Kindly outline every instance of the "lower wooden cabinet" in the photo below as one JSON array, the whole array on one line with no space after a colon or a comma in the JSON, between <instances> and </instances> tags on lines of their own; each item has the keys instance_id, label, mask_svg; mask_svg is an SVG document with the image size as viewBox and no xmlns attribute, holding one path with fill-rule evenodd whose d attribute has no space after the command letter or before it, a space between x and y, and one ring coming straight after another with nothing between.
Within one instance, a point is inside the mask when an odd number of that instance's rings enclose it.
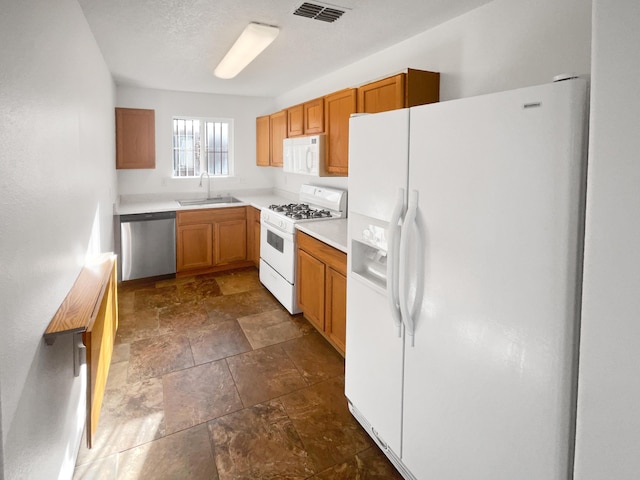
<instances>
[{"instance_id":1,"label":"lower wooden cabinet","mask_svg":"<svg viewBox=\"0 0 640 480\"><path fill-rule=\"evenodd\" d=\"M297 232L298 249L297 254L297 270L296 274L298 303L304 315L336 348L343 356L345 352L346 320L346 254L302 232Z\"/></svg>"},{"instance_id":2,"label":"lower wooden cabinet","mask_svg":"<svg viewBox=\"0 0 640 480\"><path fill-rule=\"evenodd\" d=\"M324 307L325 277L325 263L318 259L299 247L297 261L297 284L298 302L300 307L303 311L304 315L318 330L325 331Z\"/></svg>"},{"instance_id":3,"label":"lower wooden cabinet","mask_svg":"<svg viewBox=\"0 0 640 480\"><path fill-rule=\"evenodd\" d=\"M194 273L194 271L215 271L239 267L253 264L247 260L247 220L246 207L239 207L204 209L181 211L176 212L176 245L177 273L185 272Z\"/></svg>"},{"instance_id":4,"label":"lower wooden cabinet","mask_svg":"<svg viewBox=\"0 0 640 480\"><path fill-rule=\"evenodd\" d=\"M177 271L199 268L205 268L213 265L213 225L210 223L202 224L178 226L176 243L177 251Z\"/></svg>"},{"instance_id":5,"label":"lower wooden cabinet","mask_svg":"<svg viewBox=\"0 0 640 480\"><path fill-rule=\"evenodd\" d=\"M215 223L214 240L214 261L216 265L225 264L247 260L246 230L247 225L246 218L235 220L229 220Z\"/></svg>"},{"instance_id":6,"label":"lower wooden cabinet","mask_svg":"<svg viewBox=\"0 0 640 480\"><path fill-rule=\"evenodd\" d=\"M344 354L345 350L346 328L346 288L347 284L346 275L336 270L331 267L327 267L326 275L325 300L325 333Z\"/></svg>"},{"instance_id":7,"label":"lower wooden cabinet","mask_svg":"<svg viewBox=\"0 0 640 480\"><path fill-rule=\"evenodd\" d=\"M260 210L251 206L247 206L247 259L252 262L257 267L259 267L260 257Z\"/></svg>"}]
</instances>

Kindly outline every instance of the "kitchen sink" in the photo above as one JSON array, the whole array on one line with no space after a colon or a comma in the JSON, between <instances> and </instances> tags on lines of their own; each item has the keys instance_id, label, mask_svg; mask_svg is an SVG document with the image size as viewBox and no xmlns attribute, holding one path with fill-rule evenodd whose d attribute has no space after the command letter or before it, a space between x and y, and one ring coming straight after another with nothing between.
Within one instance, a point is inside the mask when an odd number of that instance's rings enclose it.
<instances>
[{"instance_id":1,"label":"kitchen sink","mask_svg":"<svg viewBox=\"0 0 640 480\"><path fill-rule=\"evenodd\" d=\"M242 201L232 196L219 196L210 198L189 200L178 200L178 203L182 206L191 206L204 205L223 204L242 203Z\"/></svg>"}]
</instances>

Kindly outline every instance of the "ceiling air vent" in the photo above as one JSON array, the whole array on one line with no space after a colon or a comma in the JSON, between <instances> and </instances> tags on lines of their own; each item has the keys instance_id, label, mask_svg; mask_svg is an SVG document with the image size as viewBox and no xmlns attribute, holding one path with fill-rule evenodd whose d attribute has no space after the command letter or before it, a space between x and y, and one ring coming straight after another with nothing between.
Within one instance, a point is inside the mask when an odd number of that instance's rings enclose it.
<instances>
[{"instance_id":1,"label":"ceiling air vent","mask_svg":"<svg viewBox=\"0 0 640 480\"><path fill-rule=\"evenodd\" d=\"M340 18L346 11L317 4L305 2L296 9L292 14L296 15L318 20L331 23Z\"/></svg>"}]
</instances>

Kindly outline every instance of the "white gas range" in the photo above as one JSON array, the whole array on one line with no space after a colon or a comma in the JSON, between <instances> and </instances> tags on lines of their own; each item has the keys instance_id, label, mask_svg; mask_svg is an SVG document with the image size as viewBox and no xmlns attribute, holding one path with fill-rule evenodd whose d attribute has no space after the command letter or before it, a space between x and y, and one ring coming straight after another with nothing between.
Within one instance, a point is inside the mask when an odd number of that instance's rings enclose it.
<instances>
[{"instance_id":1,"label":"white gas range","mask_svg":"<svg viewBox=\"0 0 640 480\"><path fill-rule=\"evenodd\" d=\"M260 262L260 281L280 302L291 314L300 313L297 301L296 288L296 246L295 224L301 222L338 219L346 217L347 191L323 186L302 185L300 189L299 203L272 205L261 211Z\"/></svg>"}]
</instances>

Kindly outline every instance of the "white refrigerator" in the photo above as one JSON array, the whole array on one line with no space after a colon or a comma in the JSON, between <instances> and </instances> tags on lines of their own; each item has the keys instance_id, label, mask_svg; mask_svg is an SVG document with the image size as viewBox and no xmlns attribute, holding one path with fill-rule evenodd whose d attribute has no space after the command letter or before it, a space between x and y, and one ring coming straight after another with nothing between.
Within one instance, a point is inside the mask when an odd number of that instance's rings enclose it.
<instances>
[{"instance_id":1,"label":"white refrigerator","mask_svg":"<svg viewBox=\"0 0 640 480\"><path fill-rule=\"evenodd\" d=\"M571 478L573 450L586 162L587 85L583 80L573 79L539 86L370 115L350 119L348 281L347 289L346 392L351 411L407 480L558 480Z\"/></svg>"}]
</instances>

